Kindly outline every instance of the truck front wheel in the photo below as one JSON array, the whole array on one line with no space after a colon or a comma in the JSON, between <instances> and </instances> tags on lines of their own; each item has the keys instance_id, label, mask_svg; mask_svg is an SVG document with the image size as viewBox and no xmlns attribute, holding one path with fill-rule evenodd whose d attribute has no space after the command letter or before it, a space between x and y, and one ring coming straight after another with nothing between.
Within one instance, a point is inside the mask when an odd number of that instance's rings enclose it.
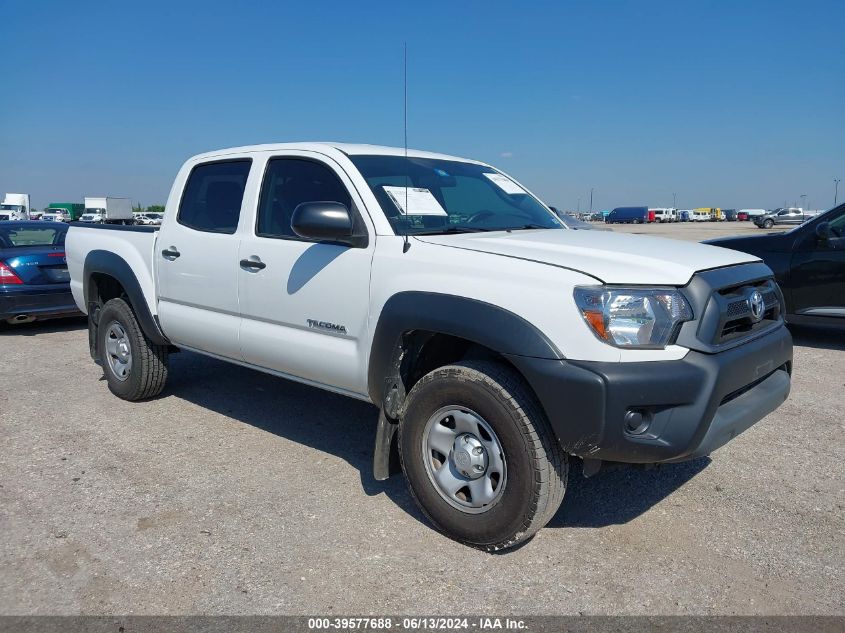
<instances>
[{"instance_id":1,"label":"truck front wheel","mask_svg":"<svg viewBox=\"0 0 845 633\"><path fill-rule=\"evenodd\" d=\"M135 401L153 397L160 393L167 379L168 367L168 348L151 342L145 335L128 303L122 299L116 298L108 301L100 311L97 330L99 354L110 392L125 400Z\"/></svg>"},{"instance_id":2,"label":"truck front wheel","mask_svg":"<svg viewBox=\"0 0 845 633\"><path fill-rule=\"evenodd\" d=\"M472 361L441 367L424 376L410 391L399 427L399 446L402 465L412 497L438 530L458 541L489 551L507 549L529 539L550 520L560 506L566 487L568 464L535 397L519 375L508 367L489 361Z\"/></svg>"}]
</instances>

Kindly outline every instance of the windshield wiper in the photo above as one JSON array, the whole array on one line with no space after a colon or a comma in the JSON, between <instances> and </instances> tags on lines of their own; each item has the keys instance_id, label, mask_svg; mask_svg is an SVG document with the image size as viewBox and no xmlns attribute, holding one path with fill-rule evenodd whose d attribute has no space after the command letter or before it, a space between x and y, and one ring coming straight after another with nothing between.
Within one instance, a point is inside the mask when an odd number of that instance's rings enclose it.
<instances>
[{"instance_id":1,"label":"windshield wiper","mask_svg":"<svg viewBox=\"0 0 845 633\"><path fill-rule=\"evenodd\" d=\"M525 224L520 226L515 227L511 227L503 230L511 231L518 230L540 229L544 229L555 228L551 227L534 223Z\"/></svg>"},{"instance_id":2,"label":"windshield wiper","mask_svg":"<svg viewBox=\"0 0 845 633\"><path fill-rule=\"evenodd\" d=\"M408 236L423 235L430 235L449 234L464 233L487 232L499 230L505 230L503 229L495 229L480 227L452 226L451 227L420 231L409 232Z\"/></svg>"}]
</instances>

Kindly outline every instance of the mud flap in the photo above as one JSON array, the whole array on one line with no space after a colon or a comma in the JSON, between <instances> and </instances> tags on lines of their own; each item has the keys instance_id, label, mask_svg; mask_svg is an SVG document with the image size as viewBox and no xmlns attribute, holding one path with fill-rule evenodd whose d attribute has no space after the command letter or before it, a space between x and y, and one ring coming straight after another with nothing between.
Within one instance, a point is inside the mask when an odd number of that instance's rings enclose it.
<instances>
[{"instance_id":1,"label":"mud flap","mask_svg":"<svg viewBox=\"0 0 845 633\"><path fill-rule=\"evenodd\" d=\"M387 418L383 411L380 410L377 426L374 453L373 472L374 478L378 481L383 481L389 478L392 473L397 471L393 463L392 456L393 452L392 449L393 439L398 428L398 423Z\"/></svg>"}]
</instances>

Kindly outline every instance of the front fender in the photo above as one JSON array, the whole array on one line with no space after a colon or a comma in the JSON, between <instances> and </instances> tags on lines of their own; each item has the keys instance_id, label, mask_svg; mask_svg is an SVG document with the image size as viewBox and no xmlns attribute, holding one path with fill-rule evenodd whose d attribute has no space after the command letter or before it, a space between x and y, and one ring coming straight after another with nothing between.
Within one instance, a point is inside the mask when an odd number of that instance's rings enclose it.
<instances>
[{"instance_id":1,"label":"front fender","mask_svg":"<svg viewBox=\"0 0 845 633\"><path fill-rule=\"evenodd\" d=\"M384 305L375 330L369 359L368 390L372 402L381 408L392 385L401 354L402 335L412 331L419 330L448 335L471 341L504 355L521 356L549 359L564 359L563 355L546 335L525 319L501 307L481 301L459 296L429 292L408 291L395 294Z\"/></svg>"}]
</instances>

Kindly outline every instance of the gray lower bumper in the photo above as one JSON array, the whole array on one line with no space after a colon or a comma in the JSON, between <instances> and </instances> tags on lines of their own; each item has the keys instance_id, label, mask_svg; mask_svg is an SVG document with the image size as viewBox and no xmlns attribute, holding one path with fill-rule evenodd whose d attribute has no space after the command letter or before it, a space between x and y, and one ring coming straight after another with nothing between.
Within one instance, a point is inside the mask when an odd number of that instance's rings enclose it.
<instances>
[{"instance_id":1,"label":"gray lower bumper","mask_svg":"<svg viewBox=\"0 0 845 633\"><path fill-rule=\"evenodd\" d=\"M647 464L682 461L710 453L776 409L789 396L792 361L792 340L785 326L735 348L715 354L690 351L684 359L664 362L606 363L536 359L514 356L508 357L528 380L540 400L561 445L567 452L580 457L605 461ZM633 411L649 421L645 428L629 428L626 417Z\"/></svg>"},{"instance_id":2,"label":"gray lower bumper","mask_svg":"<svg viewBox=\"0 0 845 633\"><path fill-rule=\"evenodd\" d=\"M686 459L708 455L728 442L752 426L758 421L779 407L789 395L791 386L791 376L786 370L778 370L748 391L719 407L701 443Z\"/></svg>"}]
</instances>

